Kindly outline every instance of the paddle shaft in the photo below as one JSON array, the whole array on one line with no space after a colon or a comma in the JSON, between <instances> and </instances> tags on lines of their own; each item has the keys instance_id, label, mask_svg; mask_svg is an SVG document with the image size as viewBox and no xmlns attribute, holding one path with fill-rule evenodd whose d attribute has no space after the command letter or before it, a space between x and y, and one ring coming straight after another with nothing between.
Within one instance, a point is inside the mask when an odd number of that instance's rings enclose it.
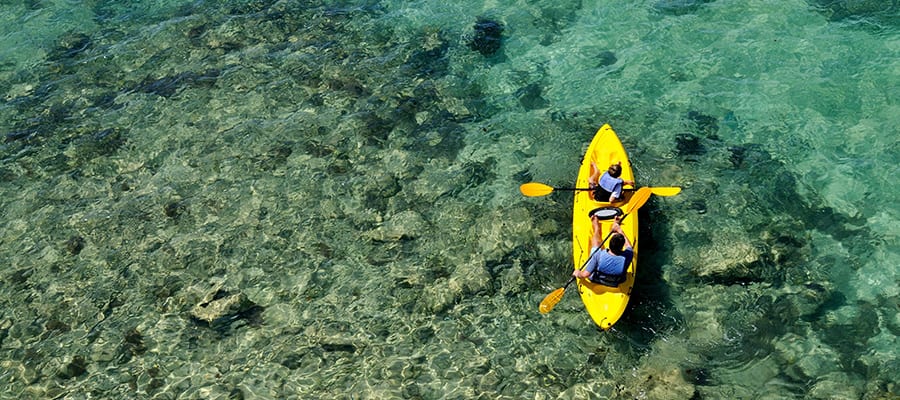
<instances>
[{"instance_id":1,"label":"paddle shaft","mask_svg":"<svg viewBox=\"0 0 900 400\"><path fill-rule=\"evenodd\" d=\"M559 188L553 187L555 188L551 188L555 191L589 191L596 190L596 188ZM626 191L635 191L639 189L635 188L624 188L621 190Z\"/></svg>"},{"instance_id":2,"label":"paddle shaft","mask_svg":"<svg viewBox=\"0 0 900 400\"><path fill-rule=\"evenodd\" d=\"M601 250L603 245L611 236L614 232L611 228L610 231L606 236L600 243ZM627 217L629 215L633 212L640 207L635 207L635 209L631 210L627 213L623 215L619 221L620 225ZM579 271L584 269L589 261L590 259L590 255L585 262L579 269ZM574 275L566 285L567 287L569 282L570 283L573 278L574 279Z\"/></svg>"},{"instance_id":3,"label":"paddle shaft","mask_svg":"<svg viewBox=\"0 0 900 400\"><path fill-rule=\"evenodd\" d=\"M573 274L563 287L552 292L541 301L539 309L541 313L549 313L561 299L567 288L577 277ZM623 221L628 215L641 207L649 198L651 194L649 188L640 188L632 198L633 203L626 214L622 218L619 222ZM613 232L612 229L607 236L600 244L603 245ZM584 269L591 257L579 268L579 272Z\"/></svg>"},{"instance_id":4,"label":"paddle shaft","mask_svg":"<svg viewBox=\"0 0 900 400\"><path fill-rule=\"evenodd\" d=\"M591 188L555 188L545 184L536 182L531 182L520 185L520 190L524 196L535 197L548 195L556 190L573 191L591 191ZM651 192L653 195L664 196L672 196L680 193L681 189L680 187L650 187ZM623 191L635 192L640 190L640 188L624 188Z\"/></svg>"}]
</instances>

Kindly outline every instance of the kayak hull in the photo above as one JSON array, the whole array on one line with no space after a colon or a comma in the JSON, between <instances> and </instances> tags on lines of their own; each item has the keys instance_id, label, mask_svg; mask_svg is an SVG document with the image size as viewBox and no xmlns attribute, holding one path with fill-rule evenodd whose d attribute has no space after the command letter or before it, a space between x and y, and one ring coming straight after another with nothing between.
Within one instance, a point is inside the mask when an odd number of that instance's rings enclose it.
<instances>
[{"instance_id":1,"label":"kayak hull","mask_svg":"<svg viewBox=\"0 0 900 400\"><path fill-rule=\"evenodd\" d=\"M617 287L613 287L597 284L582 278L577 279L577 288L587 311L597 326L604 330L611 328L621 317L625 310L634 284L638 254L638 216L636 211L628 215L621 224L621 228L633 246L634 257L626 272L626 280ZM631 165L626 152L617 135L609 125L605 124L598 130L586 151L579 170L575 187L584 188L588 187L592 161L603 172L613 163L621 161L622 171L620 178L626 181L635 181ZM591 248L592 226L588 213L599 207L616 206L624 212L628 212L633 191L626 186L624 201L614 203L600 202L593 199L591 191L576 191L574 195L573 208L573 252L574 270L582 269L589 257ZM601 221L602 239L609 235L613 219Z\"/></svg>"}]
</instances>

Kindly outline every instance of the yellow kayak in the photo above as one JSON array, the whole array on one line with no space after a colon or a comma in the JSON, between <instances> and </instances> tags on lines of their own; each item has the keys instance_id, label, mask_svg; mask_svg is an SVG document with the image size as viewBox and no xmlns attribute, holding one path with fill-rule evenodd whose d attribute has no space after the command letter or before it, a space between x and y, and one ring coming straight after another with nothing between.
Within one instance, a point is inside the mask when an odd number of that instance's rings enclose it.
<instances>
[{"instance_id":1,"label":"yellow kayak","mask_svg":"<svg viewBox=\"0 0 900 400\"><path fill-rule=\"evenodd\" d=\"M620 319L627 305L635 279L638 249L638 217L636 211L624 219L621 225L623 231L633 245L634 257L626 272L626 280L617 287L612 287L594 283L585 278L577 279L578 291L587 310L594 322L603 330L607 330ZM605 124L596 133L584 156L578 175L575 187L588 188L592 161L603 172L612 164L621 161L622 172L620 178L626 181L635 181L630 161L617 135L609 125ZM592 233L592 225L588 214L597 208L613 206L627 212L634 191L628 190L624 191L624 201L614 203L594 201L592 191L581 190L575 192L573 210L573 257L575 270L581 269L589 258ZM601 220L602 233L604 238L610 231L613 219ZM608 240L603 246L608 246Z\"/></svg>"}]
</instances>

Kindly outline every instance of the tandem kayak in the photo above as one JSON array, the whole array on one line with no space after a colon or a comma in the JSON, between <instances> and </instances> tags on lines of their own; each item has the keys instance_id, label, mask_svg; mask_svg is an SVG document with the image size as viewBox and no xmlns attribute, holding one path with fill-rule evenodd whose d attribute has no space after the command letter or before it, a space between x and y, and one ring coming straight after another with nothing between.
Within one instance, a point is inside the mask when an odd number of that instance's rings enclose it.
<instances>
[{"instance_id":1,"label":"tandem kayak","mask_svg":"<svg viewBox=\"0 0 900 400\"><path fill-rule=\"evenodd\" d=\"M594 283L585 278L577 278L577 288L587 311L595 323L603 330L609 329L618 321L625 311L634 284L638 257L638 212L632 212L621 222L621 228L633 246L634 254L633 260L627 268L625 281L616 287ZM635 191L626 188L624 192L624 201L612 203L595 201L592 191L583 190L575 191L573 205L573 250L574 270L582 269L589 257L591 248L592 224L588 213L599 208L612 211L628 212ZM585 153L577 176L576 187L588 188L592 162L603 172L612 164L621 162L622 172L620 178L626 181L636 181L626 152L617 135L609 125L605 124L598 130ZM611 230L613 219L601 220L602 233L605 238Z\"/></svg>"}]
</instances>

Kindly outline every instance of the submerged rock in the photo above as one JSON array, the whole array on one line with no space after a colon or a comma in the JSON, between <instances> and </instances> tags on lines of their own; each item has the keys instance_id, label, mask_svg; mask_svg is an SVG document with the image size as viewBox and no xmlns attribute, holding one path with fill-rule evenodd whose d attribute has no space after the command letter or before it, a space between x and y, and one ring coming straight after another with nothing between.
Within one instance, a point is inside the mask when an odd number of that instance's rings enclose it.
<instances>
[{"instance_id":1,"label":"submerged rock","mask_svg":"<svg viewBox=\"0 0 900 400\"><path fill-rule=\"evenodd\" d=\"M436 279L434 284L426 287L422 298L417 301L417 307L428 312L439 313L447 310L460 301L463 297L489 293L492 289L491 277L484 265L484 260L480 257L474 257L469 263L457 265L450 277Z\"/></svg>"},{"instance_id":2,"label":"submerged rock","mask_svg":"<svg viewBox=\"0 0 900 400\"><path fill-rule=\"evenodd\" d=\"M604 67L614 65L618 61L616 56L614 52L606 50L608 51L603 51L597 56L598 62L598 67Z\"/></svg>"},{"instance_id":3,"label":"submerged rock","mask_svg":"<svg viewBox=\"0 0 900 400\"><path fill-rule=\"evenodd\" d=\"M659 11L667 14L676 15L683 15L695 12L701 8L705 4L715 0L660 0L653 6Z\"/></svg>"},{"instance_id":4,"label":"submerged rock","mask_svg":"<svg viewBox=\"0 0 900 400\"><path fill-rule=\"evenodd\" d=\"M74 235L66 243L66 247L68 252L72 255L76 255L80 253L83 248L84 248L85 242L84 238L78 235Z\"/></svg>"},{"instance_id":5,"label":"submerged rock","mask_svg":"<svg viewBox=\"0 0 900 400\"><path fill-rule=\"evenodd\" d=\"M502 35L504 30L504 26L501 22L489 19L480 16L473 27L474 31L474 35L469 44L470 48L477 51L485 56L492 56L502 47Z\"/></svg>"},{"instance_id":6,"label":"submerged rock","mask_svg":"<svg viewBox=\"0 0 900 400\"><path fill-rule=\"evenodd\" d=\"M840 371L841 367L839 354L832 348L814 336L802 336L789 332L774 343L775 354L783 360L783 365L787 365L786 374L792 378L802 382L821 377L827 374Z\"/></svg>"},{"instance_id":7,"label":"submerged rock","mask_svg":"<svg viewBox=\"0 0 900 400\"><path fill-rule=\"evenodd\" d=\"M446 56L450 46L448 42L443 36L442 32L436 31L429 32L421 39L422 47L410 54L406 62L402 65L402 70L414 76L429 77L435 77L445 75L448 71L450 63Z\"/></svg>"},{"instance_id":8,"label":"submerged rock","mask_svg":"<svg viewBox=\"0 0 900 400\"><path fill-rule=\"evenodd\" d=\"M809 398L814 399L851 399L866 398L860 396L862 383L858 379L854 379L845 372L833 372L821 377L817 377L817 381L810 389L808 393Z\"/></svg>"},{"instance_id":9,"label":"submerged rock","mask_svg":"<svg viewBox=\"0 0 900 400\"><path fill-rule=\"evenodd\" d=\"M77 355L72 358L72 360L64 366L62 368L57 374L59 378L64 379L69 379L77 377L82 375L86 373L87 369L87 364L84 356Z\"/></svg>"},{"instance_id":10,"label":"submerged rock","mask_svg":"<svg viewBox=\"0 0 900 400\"><path fill-rule=\"evenodd\" d=\"M706 138L717 139L717 133L719 129L718 123L718 119L715 117L701 113L697 111L688 111L687 117L690 121L694 122L697 128L699 133L703 134Z\"/></svg>"},{"instance_id":11,"label":"submerged rock","mask_svg":"<svg viewBox=\"0 0 900 400\"><path fill-rule=\"evenodd\" d=\"M39 132L37 128L27 128L29 129L24 129L6 133L5 138L5 142L9 143L20 140L26 140L32 138L35 134Z\"/></svg>"},{"instance_id":12,"label":"submerged rock","mask_svg":"<svg viewBox=\"0 0 900 400\"><path fill-rule=\"evenodd\" d=\"M377 241L397 241L414 239L428 233L429 225L420 214L414 211L408 210L399 213L391 217L383 224L377 228L366 233L366 236Z\"/></svg>"},{"instance_id":13,"label":"submerged rock","mask_svg":"<svg viewBox=\"0 0 900 400\"><path fill-rule=\"evenodd\" d=\"M706 153L706 149L698 136L688 133L677 134L675 139L676 143L676 148L680 156L689 156L702 155Z\"/></svg>"},{"instance_id":14,"label":"submerged rock","mask_svg":"<svg viewBox=\"0 0 900 400\"><path fill-rule=\"evenodd\" d=\"M206 324L211 327L221 327L226 326L232 322L241 319L249 318L259 313L262 308L249 300L245 294L241 293L231 293L220 287L215 290L207 294L201 302L193 307L190 314L193 318Z\"/></svg>"},{"instance_id":15,"label":"submerged rock","mask_svg":"<svg viewBox=\"0 0 900 400\"><path fill-rule=\"evenodd\" d=\"M66 150L66 155L75 163L113 154L127 142L127 133L118 128L107 128L77 138L71 142L70 148Z\"/></svg>"},{"instance_id":16,"label":"submerged rock","mask_svg":"<svg viewBox=\"0 0 900 400\"><path fill-rule=\"evenodd\" d=\"M51 60L61 60L71 58L77 56L91 47L93 43L90 37L83 33L69 33L61 36L56 47L48 55Z\"/></svg>"},{"instance_id":17,"label":"submerged rock","mask_svg":"<svg viewBox=\"0 0 900 400\"><path fill-rule=\"evenodd\" d=\"M195 86L204 86L208 87L214 85L220 75L220 71L213 69L200 73L190 72L190 71L155 79L149 77L144 79L142 82L132 87L132 90L145 93L155 94L164 97L169 97L173 95L180 89L184 87Z\"/></svg>"},{"instance_id":18,"label":"submerged rock","mask_svg":"<svg viewBox=\"0 0 900 400\"><path fill-rule=\"evenodd\" d=\"M538 83L533 83L517 90L515 94L523 108L530 111L531 110L546 108L548 106L548 102L542 97L543 88Z\"/></svg>"},{"instance_id":19,"label":"submerged rock","mask_svg":"<svg viewBox=\"0 0 900 400\"><path fill-rule=\"evenodd\" d=\"M811 5L820 12L825 15L832 21L855 20L866 20L878 23L890 24L896 27L899 23L896 17L900 11L900 3L894 1L860 0L856 1L836 0L807 0ZM879 25L873 23L869 25Z\"/></svg>"}]
</instances>

